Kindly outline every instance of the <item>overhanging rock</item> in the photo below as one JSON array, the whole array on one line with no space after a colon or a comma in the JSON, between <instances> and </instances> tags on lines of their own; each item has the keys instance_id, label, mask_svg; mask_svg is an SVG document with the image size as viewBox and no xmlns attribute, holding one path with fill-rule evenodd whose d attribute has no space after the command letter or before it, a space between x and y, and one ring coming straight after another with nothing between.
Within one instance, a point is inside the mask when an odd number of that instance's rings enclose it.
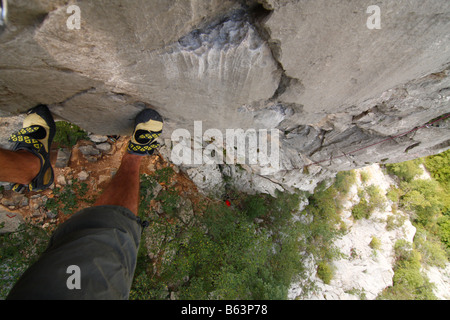
<instances>
[{"instance_id":1,"label":"overhanging rock","mask_svg":"<svg viewBox=\"0 0 450 320\"><path fill-rule=\"evenodd\" d=\"M362 0L342 1L247 0L211 1L179 0L43 1L9 0L8 28L0 35L0 117L21 113L39 103L47 103L58 118L70 121L93 133L130 135L134 116L149 103L163 115L166 124L163 138L169 139L175 129L184 128L193 133L194 121L202 121L202 129L280 129L280 170L269 175L261 173L257 166L248 166L250 173L262 176L276 188L312 190L316 182L333 175L335 171L351 169L375 162L394 162L440 152L450 147L449 130L445 123L438 123L377 146L377 142L421 126L449 112L450 18L450 2L443 0L384 0L378 1L380 29L368 28L367 22L371 15L367 2ZM80 15L80 29L69 28L67 22L74 16L68 5L77 5Z\"/></svg>"}]
</instances>

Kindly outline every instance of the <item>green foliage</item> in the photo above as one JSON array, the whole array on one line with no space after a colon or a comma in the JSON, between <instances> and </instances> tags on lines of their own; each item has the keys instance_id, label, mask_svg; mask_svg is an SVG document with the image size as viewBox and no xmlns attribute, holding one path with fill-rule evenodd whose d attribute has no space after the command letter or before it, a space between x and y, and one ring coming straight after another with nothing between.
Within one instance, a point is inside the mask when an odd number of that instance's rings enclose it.
<instances>
[{"instance_id":1,"label":"green foliage","mask_svg":"<svg viewBox=\"0 0 450 320\"><path fill-rule=\"evenodd\" d=\"M210 294L217 298L224 299L255 299L270 298L283 298L279 297L272 297L271 292L273 287L277 287L278 283L273 283L273 272L266 273L262 272L268 267L268 256L270 252L270 243L264 235L254 233L254 225L247 222L236 214L231 226L222 225L223 230L214 222L214 231L206 234L198 232L186 249L187 260L192 262L192 267L190 271L190 278L195 280L195 288L185 287L180 293L180 299L204 299ZM262 287L269 287L269 292L253 289ZM226 216L222 214L219 219L225 222L229 221ZM222 208L216 208L209 212L214 214ZM199 296L198 287L204 288ZM211 219L206 225L210 226Z\"/></svg>"},{"instance_id":2,"label":"green foliage","mask_svg":"<svg viewBox=\"0 0 450 320\"><path fill-rule=\"evenodd\" d=\"M253 219L259 217L265 216L268 212L268 210L266 206L265 200L263 197L256 195L252 195L247 197L247 198L243 200L243 210L246 214L249 219Z\"/></svg>"},{"instance_id":3,"label":"green foliage","mask_svg":"<svg viewBox=\"0 0 450 320\"><path fill-rule=\"evenodd\" d=\"M359 203L353 206L352 211L352 215L354 219L358 220L362 219L366 219L370 217L371 210L370 209L368 201L364 198L363 198L361 199L360 199Z\"/></svg>"},{"instance_id":4,"label":"green foliage","mask_svg":"<svg viewBox=\"0 0 450 320\"><path fill-rule=\"evenodd\" d=\"M313 255L316 261L321 261L318 266L317 272L319 277L327 284L332 279L333 273L328 263L334 259L342 257L342 255L338 249L333 243L334 240L340 237L344 234L345 230L339 214L340 204L337 190L332 186L327 189L323 188L323 185L319 185L316 193L309 197L309 204L304 211L313 217L312 223L300 225L301 229L302 241L299 249Z\"/></svg>"},{"instance_id":5,"label":"green foliage","mask_svg":"<svg viewBox=\"0 0 450 320\"><path fill-rule=\"evenodd\" d=\"M79 140L88 139L87 133L79 127L75 125L68 122L62 121L56 121L56 132L55 137L53 141L61 147L65 147L70 148L76 145Z\"/></svg>"},{"instance_id":6,"label":"green foliage","mask_svg":"<svg viewBox=\"0 0 450 320\"><path fill-rule=\"evenodd\" d=\"M359 203L353 206L352 210L352 214L353 218L357 220L362 219L368 219L371 215L375 209L384 210L386 205L386 201L384 196L379 186L371 185L363 190L359 190L358 195L360 199Z\"/></svg>"},{"instance_id":7,"label":"green foliage","mask_svg":"<svg viewBox=\"0 0 450 320\"><path fill-rule=\"evenodd\" d=\"M130 297L134 299L167 299L168 288L176 291L176 297L180 299L286 299L289 286L296 277L303 272L301 249L306 243L300 241L302 232L309 232L308 228L304 228L299 222L292 222L292 214L298 210L299 202L303 195L283 193L278 193L276 198L266 195L249 195L239 194L234 201L235 206L229 207L221 203L208 202L193 226L186 228L171 218L167 219L162 217L153 222L160 227L152 229L153 236L171 240L160 243L159 248L164 257L157 258L159 271L155 273L155 269L150 267L155 260L150 260L145 249L140 250L137 270ZM320 235L320 227L314 227L316 239L331 239ZM325 221L322 221L321 230L325 229ZM168 259L167 252L174 252ZM257 224L255 218L259 219Z\"/></svg>"},{"instance_id":8,"label":"green foliage","mask_svg":"<svg viewBox=\"0 0 450 320\"><path fill-rule=\"evenodd\" d=\"M147 215L151 200L153 200L155 196L153 193L153 191L157 184L157 182L154 177L144 174L140 176L140 192L139 213L139 217L143 220L147 219L150 217Z\"/></svg>"},{"instance_id":9,"label":"green foliage","mask_svg":"<svg viewBox=\"0 0 450 320\"><path fill-rule=\"evenodd\" d=\"M86 182L81 182L76 179L73 179L72 184L60 188L56 187L53 191L54 197L47 200L46 205L47 209L55 214L61 212L66 215L70 215L74 213L78 208L81 201L91 203L94 201L91 199L86 199L84 198L88 190Z\"/></svg>"},{"instance_id":10,"label":"green foliage","mask_svg":"<svg viewBox=\"0 0 450 320\"><path fill-rule=\"evenodd\" d=\"M352 295L358 296L361 300L365 300L367 299L366 294L364 288L360 289L352 288L354 289L346 290L345 292Z\"/></svg>"},{"instance_id":11,"label":"green foliage","mask_svg":"<svg viewBox=\"0 0 450 320\"><path fill-rule=\"evenodd\" d=\"M339 222L340 218L337 212L339 208L339 203L336 199L337 193L336 189L332 186L325 190L321 190L319 185L319 191L317 192L309 198L309 204L306 209L307 212L314 216L315 219L331 220L333 224L333 222Z\"/></svg>"},{"instance_id":12,"label":"green foliage","mask_svg":"<svg viewBox=\"0 0 450 320\"><path fill-rule=\"evenodd\" d=\"M447 250L450 251L450 215L446 215L441 217L437 220L438 227L439 225L438 234L441 240L446 246Z\"/></svg>"},{"instance_id":13,"label":"green foliage","mask_svg":"<svg viewBox=\"0 0 450 320\"><path fill-rule=\"evenodd\" d=\"M425 165L427 169L430 173L433 178L439 183L445 195L450 194L450 150L448 150L438 155L430 156L425 158ZM447 196L443 198L441 196L442 204L442 211L441 209L443 215L450 216L450 197Z\"/></svg>"},{"instance_id":14,"label":"green foliage","mask_svg":"<svg viewBox=\"0 0 450 320\"><path fill-rule=\"evenodd\" d=\"M400 239L395 242L394 247L395 257L396 261L401 260L407 260L411 258L411 253L412 255L413 248L411 243L403 239Z\"/></svg>"},{"instance_id":15,"label":"green foliage","mask_svg":"<svg viewBox=\"0 0 450 320\"><path fill-rule=\"evenodd\" d=\"M433 178L443 185L444 189L447 189L447 194L450 189L450 149L438 155L430 156L425 158L425 165L427 169L431 174Z\"/></svg>"},{"instance_id":16,"label":"green foliage","mask_svg":"<svg viewBox=\"0 0 450 320\"><path fill-rule=\"evenodd\" d=\"M404 195L403 191L400 189L394 186L391 186L387 192L386 197L393 202L396 203L399 201L400 197Z\"/></svg>"},{"instance_id":17,"label":"green foliage","mask_svg":"<svg viewBox=\"0 0 450 320\"><path fill-rule=\"evenodd\" d=\"M450 149L440 154L431 156L425 158L425 166L432 176L439 184L442 189L438 191L436 195L439 198L441 215L438 216L436 220L437 228L436 234L438 235L446 247L449 257L450 255L450 197L448 196L450 193ZM436 203L432 204L436 208Z\"/></svg>"},{"instance_id":18,"label":"green foliage","mask_svg":"<svg viewBox=\"0 0 450 320\"><path fill-rule=\"evenodd\" d=\"M369 180L370 176L370 174L369 173L365 171L361 171L360 173L360 177L362 182L365 183Z\"/></svg>"},{"instance_id":19,"label":"green foliage","mask_svg":"<svg viewBox=\"0 0 450 320\"><path fill-rule=\"evenodd\" d=\"M421 272L421 254L413 248L411 244L404 240L398 240L394 248L395 248L396 260L394 270L393 286L386 288L378 298L378 299L401 300L433 300L437 299L433 293L433 285L426 276L426 275Z\"/></svg>"},{"instance_id":20,"label":"green foliage","mask_svg":"<svg viewBox=\"0 0 450 320\"><path fill-rule=\"evenodd\" d=\"M17 232L0 235L0 299L5 299L12 287L17 281L26 269L34 263L42 252L46 249L51 234L41 227L25 224Z\"/></svg>"},{"instance_id":21,"label":"green foliage","mask_svg":"<svg viewBox=\"0 0 450 320\"><path fill-rule=\"evenodd\" d=\"M398 228L404 225L405 222L408 217L406 215L400 214L392 214L394 215L389 215L386 220L386 230L390 231L396 228Z\"/></svg>"},{"instance_id":22,"label":"green foliage","mask_svg":"<svg viewBox=\"0 0 450 320\"><path fill-rule=\"evenodd\" d=\"M369 245L373 250L379 250L381 247L381 242L377 237L373 236L371 241Z\"/></svg>"},{"instance_id":23,"label":"green foliage","mask_svg":"<svg viewBox=\"0 0 450 320\"><path fill-rule=\"evenodd\" d=\"M317 274L320 279L326 284L330 284L330 282L332 279L333 275L333 271L331 266L327 262L323 261L319 263L317 269Z\"/></svg>"},{"instance_id":24,"label":"green foliage","mask_svg":"<svg viewBox=\"0 0 450 320\"><path fill-rule=\"evenodd\" d=\"M422 171L418 164L420 164L418 160L411 160L406 162L391 164L386 164L385 166L389 174L395 175L401 179L402 180L408 182L412 181L416 175L421 175Z\"/></svg>"},{"instance_id":25,"label":"green foliage","mask_svg":"<svg viewBox=\"0 0 450 320\"><path fill-rule=\"evenodd\" d=\"M195 221L194 225L188 227L182 224L176 214L166 213L165 217L154 218L151 226L152 238L164 239L157 247L163 255L149 260L147 249L140 249L136 274L130 295L131 299L167 299L169 286L179 299L286 299L289 286L294 277L300 273L302 266L299 250L297 230L290 222L293 213L298 207L300 195L294 195L279 193L276 198L266 195L241 195L235 202L235 207L228 207L224 204L209 201ZM169 200L163 189L155 200ZM151 266L155 258L158 262L158 273ZM255 217L263 220L258 225L253 221ZM141 190L142 197L147 196L147 192Z\"/></svg>"},{"instance_id":26,"label":"green foliage","mask_svg":"<svg viewBox=\"0 0 450 320\"><path fill-rule=\"evenodd\" d=\"M418 165L423 159L419 159L405 163L391 165L390 174L396 174L400 179L399 187L389 190L387 197L402 209L408 213L413 224L416 228L413 246L405 241L398 241L395 248L396 254L394 285L386 289L380 297L382 299L405 299L426 300L437 299L432 292L433 286L424 274L420 271L423 266L431 266L444 267L448 261L450 253L449 243L450 235L449 210L450 206L449 193L449 174L450 152L448 151L441 154L424 158L424 163L433 179L413 179L418 173ZM388 225L397 223L388 219Z\"/></svg>"},{"instance_id":27,"label":"green foliage","mask_svg":"<svg viewBox=\"0 0 450 320\"><path fill-rule=\"evenodd\" d=\"M168 189L164 190L161 191L156 198L157 201L160 201L163 211L167 214L172 217L174 217L178 211L180 200L179 196L175 188L173 187L169 187Z\"/></svg>"},{"instance_id":28,"label":"green foliage","mask_svg":"<svg viewBox=\"0 0 450 320\"><path fill-rule=\"evenodd\" d=\"M348 193L350 188L356 181L356 172L353 170L349 171L345 171L339 172L336 176L335 180L334 187L337 191L344 195Z\"/></svg>"},{"instance_id":29,"label":"green foliage","mask_svg":"<svg viewBox=\"0 0 450 320\"><path fill-rule=\"evenodd\" d=\"M409 212L412 216L413 223L428 230L433 236L438 236L449 252L450 224L448 221L450 213L449 180L450 176L449 172L450 154L450 149L440 154L424 158L424 163L433 178L425 180L421 179L412 180L411 177L415 176L417 167L420 160L411 161L406 164L398 164L390 165L397 170L391 170L392 173L397 174L402 180L399 188L392 188L388 193L388 198L393 201L398 203L399 207ZM409 174L408 178L404 177L408 168L412 168L413 174Z\"/></svg>"},{"instance_id":30,"label":"green foliage","mask_svg":"<svg viewBox=\"0 0 450 320\"><path fill-rule=\"evenodd\" d=\"M414 221L424 226L430 226L436 223L437 216L441 213L444 208L445 199L448 197L438 183L433 180L415 180L409 183L402 183L401 186L404 194L400 199L400 205L405 209L414 212L415 216Z\"/></svg>"},{"instance_id":31,"label":"green foliage","mask_svg":"<svg viewBox=\"0 0 450 320\"><path fill-rule=\"evenodd\" d=\"M386 200L384 195L382 191L379 186L371 185L366 188L366 191L369 197L370 205L372 210L378 209L381 210L385 210L386 206Z\"/></svg>"},{"instance_id":32,"label":"green foliage","mask_svg":"<svg viewBox=\"0 0 450 320\"><path fill-rule=\"evenodd\" d=\"M155 172L155 177L154 177L158 182L162 184L166 184L169 183L175 173L173 169L170 167L167 167L160 169Z\"/></svg>"},{"instance_id":33,"label":"green foliage","mask_svg":"<svg viewBox=\"0 0 450 320\"><path fill-rule=\"evenodd\" d=\"M414 245L416 249L421 255L421 262L428 266L436 266L441 268L445 268L445 265L448 261L444 246L441 242L439 238L418 225L414 239Z\"/></svg>"}]
</instances>

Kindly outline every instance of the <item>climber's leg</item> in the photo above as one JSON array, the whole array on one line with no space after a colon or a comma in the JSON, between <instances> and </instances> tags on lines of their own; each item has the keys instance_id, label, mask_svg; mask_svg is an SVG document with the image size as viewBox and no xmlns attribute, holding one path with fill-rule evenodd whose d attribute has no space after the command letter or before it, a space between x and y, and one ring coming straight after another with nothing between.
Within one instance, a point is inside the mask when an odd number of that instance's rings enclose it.
<instances>
[{"instance_id":1,"label":"climber's leg","mask_svg":"<svg viewBox=\"0 0 450 320\"><path fill-rule=\"evenodd\" d=\"M10 292L8 299L128 299L135 268L142 229L141 221L138 217L139 183L139 172L142 156L154 154L156 139L162 129L162 121L157 121L157 113L150 109L146 109L137 116L136 128L127 153L123 156L120 168L108 186L92 208L85 209L77 213L59 227L52 236L48 249L42 254L38 261L25 272Z\"/></svg>"},{"instance_id":2,"label":"climber's leg","mask_svg":"<svg viewBox=\"0 0 450 320\"><path fill-rule=\"evenodd\" d=\"M0 150L0 181L5 182L17 183L21 184L26 185L30 184L33 179L37 176L40 170L40 161L38 157L29 152L24 150L16 151L17 152L1 149Z\"/></svg>"},{"instance_id":3,"label":"climber's leg","mask_svg":"<svg viewBox=\"0 0 450 320\"><path fill-rule=\"evenodd\" d=\"M48 247L34 264L27 269L14 286L7 297L8 300L117 300L128 299L136 266L138 250L142 232L141 221L131 212L125 208L117 206L97 206L85 209L75 214L56 229L51 238Z\"/></svg>"},{"instance_id":4,"label":"climber's leg","mask_svg":"<svg viewBox=\"0 0 450 320\"><path fill-rule=\"evenodd\" d=\"M135 155L125 153L122 159L121 165L118 171L100 197L93 206L112 205L119 206L127 208L137 216L138 215L139 195L140 180L139 173L142 157Z\"/></svg>"},{"instance_id":5,"label":"climber's leg","mask_svg":"<svg viewBox=\"0 0 450 320\"><path fill-rule=\"evenodd\" d=\"M38 299L76 300L81 299L95 300L100 299L128 299L136 265L138 251L142 230L141 220L137 217L138 211L139 189L139 170L142 157L126 153L123 157L120 168L104 192L93 206L77 213L57 228L51 238L48 248L31 267L26 270L9 294L7 299L21 300Z\"/></svg>"},{"instance_id":6,"label":"climber's leg","mask_svg":"<svg viewBox=\"0 0 450 320\"><path fill-rule=\"evenodd\" d=\"M142 156L153 155L157 147L159 146L156 140L160 135L162 131L163 123L162 117L154 109L145 109L136 116L134 132L127 148L127 153L123 156L121 166L111 182L97 201L93 206L112 205L124 207L133 212L136 216L138 215L140 179L139 172Z\"/></svg>"}]
</instances>

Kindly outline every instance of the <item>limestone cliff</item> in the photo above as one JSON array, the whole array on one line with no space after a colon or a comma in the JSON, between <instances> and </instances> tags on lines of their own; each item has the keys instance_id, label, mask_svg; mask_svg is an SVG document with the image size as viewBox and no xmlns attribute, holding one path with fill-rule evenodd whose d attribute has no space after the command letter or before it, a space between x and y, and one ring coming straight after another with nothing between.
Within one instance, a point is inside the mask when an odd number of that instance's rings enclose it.
<instances>
[{"instance_id":1,"label":"limestone cliff","mask_svg":"<svg viewBox=\"0 0 450 320\"><path fill-rule=\"evenodd\" d=\"M318 182L340 171L381 162L397 162L440 152L450 147L448 118L433 123L450 112L450 2L443 0L421 0L377 1L378 16L374 18L367 1L227 0L198 1L194 0L90 0L84 1L8 0L8 24L0 39L0 116L11 116L24 111L38 103L49 104L55 116L72 122L93 133L130 135L133 118L145 104L150 104L164 116L166 122L163 154L171 158L170 136L177 127L193 131L194 121L202 121L202 129L280 129L280 166L275 170L257 165L230 166L226 165L183 165L184 169L203 191L222 190L226 175L243 190L273 193L275 189L312 191ZM371 19L378 19L379 24L375 29L370 26ZM70 24L79 17L79 29ZM76 5L80 12L71 11L68 5Z\"/></svg>"}]
</instances>

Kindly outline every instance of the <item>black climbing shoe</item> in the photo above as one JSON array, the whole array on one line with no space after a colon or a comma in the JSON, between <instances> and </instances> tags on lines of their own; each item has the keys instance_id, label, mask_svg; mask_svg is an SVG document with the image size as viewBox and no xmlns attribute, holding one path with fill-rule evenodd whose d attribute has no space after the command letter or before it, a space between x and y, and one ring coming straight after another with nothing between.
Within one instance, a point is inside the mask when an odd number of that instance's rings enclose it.
<instances>
[{"instance_id":1,"label":"black climbing shoe","mask_svg":"<svg viewBox=\"0 0 450 320\"><path fill-rule=\"evenodd\" d=\"M145 109L136 116L135 122L135 126L133 134L127 148L127 152L131 154L141 155L142 156L149 155L153 155L155 151L159 146L156 140L161 135L163 126L163 119L159 113L152 109Z\"/></svg>"},{"instance_id":2,"label":"black climbing shoe","mask_svg":"<svg viewBox=\"0 0 450 320\"><path fill-rule=\"evenodd\" d=\"M29 110L23 124L23 128L16 133L11 135L10 141L14 143L13 151L24 150L28 151L40 158L41 168L39 173L28 186L30 191L41 191L50 187L54 180L54 173L50 161L50 149L56 130L56 126L50 111L46 105L39 105ZM13 190L18 192L26 186L19 184L13 185Z\"/></svg>"}]
</instances>

